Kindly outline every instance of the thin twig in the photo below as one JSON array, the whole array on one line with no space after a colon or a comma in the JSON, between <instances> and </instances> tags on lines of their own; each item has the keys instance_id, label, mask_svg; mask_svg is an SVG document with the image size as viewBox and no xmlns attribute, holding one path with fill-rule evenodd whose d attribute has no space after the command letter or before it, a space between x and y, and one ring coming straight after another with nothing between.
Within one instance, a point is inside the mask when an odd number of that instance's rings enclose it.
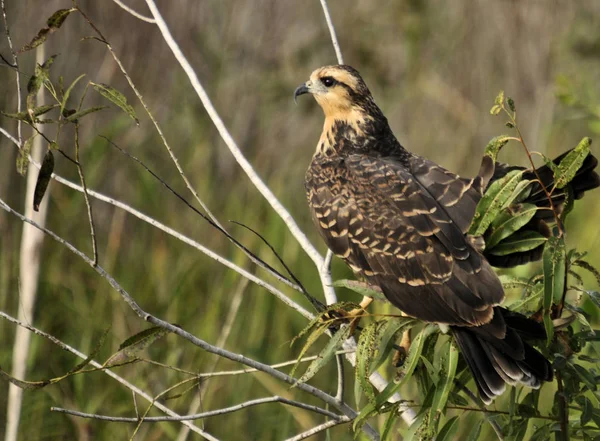
<instances>
[{"instance_id":1,"label":"thin twig","mask_svg":"<svg viewBox=\"0 0 600 441\"><path fill-rule=\"evenodd\" d=\"M242 153L232 136L227 129L208 96L197 75L171 34L167 25L153 0L145 0L166 42L177 60L185 72L208 114L223 140L238 163L254 185L284 222L294 237L313 261L318 269L326 299L336 299L333 287L327 281L320 270L323 265L323 257L307 238L290 214L283 206L266 184L262 180ZM326 303L336 303L334 301Z\"/></svg>"},{"instance_id":2,"label":"thin twig","mask_svg":"<svg viewBox=\"0 0 600 441\"><path fill-rule=\"evenodd\" d=\"M324 15L326 20L333 46L335 51L338 64L344 64L342 53L337 38L334 26L331 18L326 0L320 0L323 10Z\"/></svg>"},{"instance_id":3,"label":"thin twig","mask_svg":"<svg viewBox=\"0 0 600 441\"><path fill-rule=\"evenodd\" d=\"M119 6L124 10L135 17L145 22L153 24L156 23L154 19L150 17L147 17L139 13L127 5L126 5L119 0L113 0L113 2L117 4Z\"/></svg>"},{"instance_id":4,"label":"thin twig","mask_svg":"<svg viewBox=\"0 0 600 441\"><path fill-rule=\"evenodd\" d=\"M325 409L277 396L269 397L251 400L229 407L201 413L197 414L173 417L168 416L150 417L144 417L143 422L189 421L201 419L235 412L245 408L268 403L280 403L307 410L327 416L336 420L343 418L343 416L338 415ZM51 407L51 411L67 414L80 417L114 422L131 423L139 423L142 419L135 417L119 417L104 415L85 413L73 410L55 407Z\"/></svg>"},{"instance_id":5,"label":"thin twig","mask_svg":"<svg viewBox=\"0 0 600 441\"><path fill-rule=\"evenodd\" d=\"M104 278L138 316L149 323L167 330L183 338L208 352L254 368L312 395L337 409L350 418L354 418L358 415L356 411L344 403L339 403L335 397L315 387L305 383L300 383L294 378L267 365L240 354L234 353L212 345L179 327L154 316L143 310L124 288L109 274L99 265L93 266L90 258L70 243L53 232L40 226L32 220L27 218L9 206L4 200L0 199L0 206L22 220L41 230L75 254L91 266L100 276ZM372 440L379 440L379 435L370 425L364 425L363 430Z\"/></svg>"},{"instance_id":6,"label":"thin twig","mask_svg":"<svg viewBox=\"0 0 600 441\"><path fill-rule=\"evenodd\" d=\"M17 103L17 113L20 113L22 109L21 88L20 83L20 75L18 62L18 58L13 46L9 28L4 0L0 0L0 5L2 10L5 32L8 44L13 60L12 67L14 67L16 72ZM22 124L21 120L17 120L17 137L19 142L19 146L22 145Z\"/></svg>"},{"instance_id":7,"label":"thin twig","mask_svg":"<svg viewBox=\"0 0 600 441\"><path fill-rule=\"evenodd\" d=\"M331 420L317 426L316 426L309 430L301 433L293 437L287 439L284 441L299 441L338 425L346 423L352 421L348 417L344 417L337 420Z\"/></svg>"},{"instance_id":8,"label":"thin twig","mask_svg":"<svg viewBox=\"0 0 600 441\"><path fill-rule=\"evenodd\" d=\"M98 255L96 238L92 207L89 200L88 192L84 174L80 159L79 152L80 148L79 143L79 126L77 122L75 125L75 160L76 162L84 197L87 209L88 219L90 227L90 234L92 243L93 257L93 267L98 263Z\"/></svg>"},{"instance_id":9,"label":"thin twig","mask_svg":"<svg viewBox=\"0 0 600 441\"><path fill-rule=\"evenodd\" d=\"M262 260L235 238L219 224L215 223L212 219L198 210L188 201L176 191L165 181L139 159L124 150L106 136L99 136L125 155L139 164L166 188L189 208L200 216L212 226L225 236L237 247L243 252L256 264L266 270L278 280L286 284L292 288L309 295L299 284L295 284L267 263ZM286 268L288 267L284 264Z\"/></svg>"},{"instance_id":10,"label":"thin twig","mask_svg":"<svg viewBox=\"0 0 600 441\"><path fill-rule=\"evenodd\" d=\"M178 159L171 148L164 135L162 130L150 110L127 71L125 69L121 61L117 56L112 47L108 41L101 32L81 9L77 7L78 11L97 34L102 42L106 45L108 49L120 70L123 74L152 122L168 153L172 161L176 167L186 186L203 209L212 220L218 225L222 227L219 223L217 219L202 200L191 184L179 163ZM155 19L152 19L154 24Z\"/></svg>"},{"instance_id":11,"label":"thin twig","mask_svg":"<svg viewBox=\"0 0 600 441\"><path fill-rule=\"evenodd\" d=\"M0 317L21 327L25 328L38 335L47 339L62 349L77 356L83 360L87 359L87 355L74 348L51 335L17 319L0 310ZM102 369L102 365L94 360L90 360L90 364L95 367L102 370L102 372L114 379L127 388L136 394L151 402L154 398L147 394L136 386L132 384L112 371L107 369ZM218 439L199 428L189 421L181 422L193 431L203 436L210 441L219 441ZM155 407L170 416L175 417L179 415L161 403L155 403ZM1 203L0 207L4 207Z\"/></svg>"}]
</instances>

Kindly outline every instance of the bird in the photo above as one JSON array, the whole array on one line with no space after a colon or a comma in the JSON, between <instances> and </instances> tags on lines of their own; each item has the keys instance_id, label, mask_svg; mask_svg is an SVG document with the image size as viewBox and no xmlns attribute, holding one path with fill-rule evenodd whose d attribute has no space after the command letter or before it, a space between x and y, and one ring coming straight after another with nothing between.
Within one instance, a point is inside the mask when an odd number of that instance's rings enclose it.
<instances>
[{"instance_id":1,"label":"bird","mask_svg":"<svg viewBox=\"0 0 600 441\"><path fill-rule=\"evenodd\" d=\"M305 187L313 221L329 249L370 285L380 288L386 298L406 315L448 328L473 375L481 399L487 404L505 391L507 385L523 384L535 388L553 379L552 364L531 344L546 337L545 329L539 322L501 306L505 296L501 282L477 239L467 234L477 206L488 185L518 167L496 162L485 155L478 176L472 179L462 178L431 161L404 148L393 133L387 120L358 71L349 65L332 65L315 69L308 80L295 90L294 99L304 94L311 94L324 112L324 126L305 178ZM600 185L600 178L594 170L598 161L590 153L570 185L576 199L582 197L584 192ZM509 267L540 259L540 248L497 259L496 266ZM539 210L526 227L549 235L552 212ZM546 209L549 203L539 184L533 183L528 201ZM552 194L554 205L559 209L564 206L567 189ZM552 184L553 176L549 166L537 170L547 186ZM530 169L524 176L533 176Z\"/></svg>"}]
</instances>

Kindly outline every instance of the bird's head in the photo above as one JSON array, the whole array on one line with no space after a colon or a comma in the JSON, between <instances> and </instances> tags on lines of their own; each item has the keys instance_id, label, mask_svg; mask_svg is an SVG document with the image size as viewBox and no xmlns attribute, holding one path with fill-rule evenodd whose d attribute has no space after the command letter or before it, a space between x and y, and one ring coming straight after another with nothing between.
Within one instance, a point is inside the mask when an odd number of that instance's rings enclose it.
<instances>
[{"instance_id":1,"label":"bird's head","mask_svg":"<svg viewBox=\"0 0 600 441\"><path fill-rule=\"evenodd\" d=\"M294 100L300 95L308 93L312 94L317 102L322 108L327 118L342 120L347 119L350 114L357 112L369 112L375 106L370 91L358 72L352 67L345 65L334 65L319 68L315 70L307 81L295 90Z\"/></svg>"}]
</instances>

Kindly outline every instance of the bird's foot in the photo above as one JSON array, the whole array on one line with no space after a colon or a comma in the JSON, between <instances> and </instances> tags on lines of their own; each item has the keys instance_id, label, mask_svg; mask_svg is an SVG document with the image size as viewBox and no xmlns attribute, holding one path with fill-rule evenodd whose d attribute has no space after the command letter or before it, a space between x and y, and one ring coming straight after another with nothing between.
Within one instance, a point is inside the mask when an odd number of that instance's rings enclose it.
<instances>
[{"instance_id":1,"label":"bird's foot","mask_svg":"<svg viewBox=\"0 0 600 441\"><path fill-rule=\"evenodd\" d=\"M408 355L411 344L411 338L410 329L404 332L401 340L394 355L392 360L394 367L401 367L404 363Z\"/></svg>"}]
</instances>

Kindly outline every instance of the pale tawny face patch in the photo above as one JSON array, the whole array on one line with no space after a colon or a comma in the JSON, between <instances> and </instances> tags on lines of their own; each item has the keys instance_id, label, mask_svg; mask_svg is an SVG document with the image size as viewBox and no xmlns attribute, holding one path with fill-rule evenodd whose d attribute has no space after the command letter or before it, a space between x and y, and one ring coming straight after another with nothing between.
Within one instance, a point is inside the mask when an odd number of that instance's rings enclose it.
<instances>
[{"instance_id":1,"label":"pale tawny face patch","mask_svg":"<svg viewBox=\"0 0 600 441\"><path fill-rule=\"evenodd\" d=\"M349 89L356 91L358 87L358 79L349 72L336 66L326 66L318 69L313 72L307 85L317 102L322 108L327 118L338 119L346 119L354 108ZM324 82L331 77L335 82L333 85L328 87Z\"/></svg>"}]
</instances>

